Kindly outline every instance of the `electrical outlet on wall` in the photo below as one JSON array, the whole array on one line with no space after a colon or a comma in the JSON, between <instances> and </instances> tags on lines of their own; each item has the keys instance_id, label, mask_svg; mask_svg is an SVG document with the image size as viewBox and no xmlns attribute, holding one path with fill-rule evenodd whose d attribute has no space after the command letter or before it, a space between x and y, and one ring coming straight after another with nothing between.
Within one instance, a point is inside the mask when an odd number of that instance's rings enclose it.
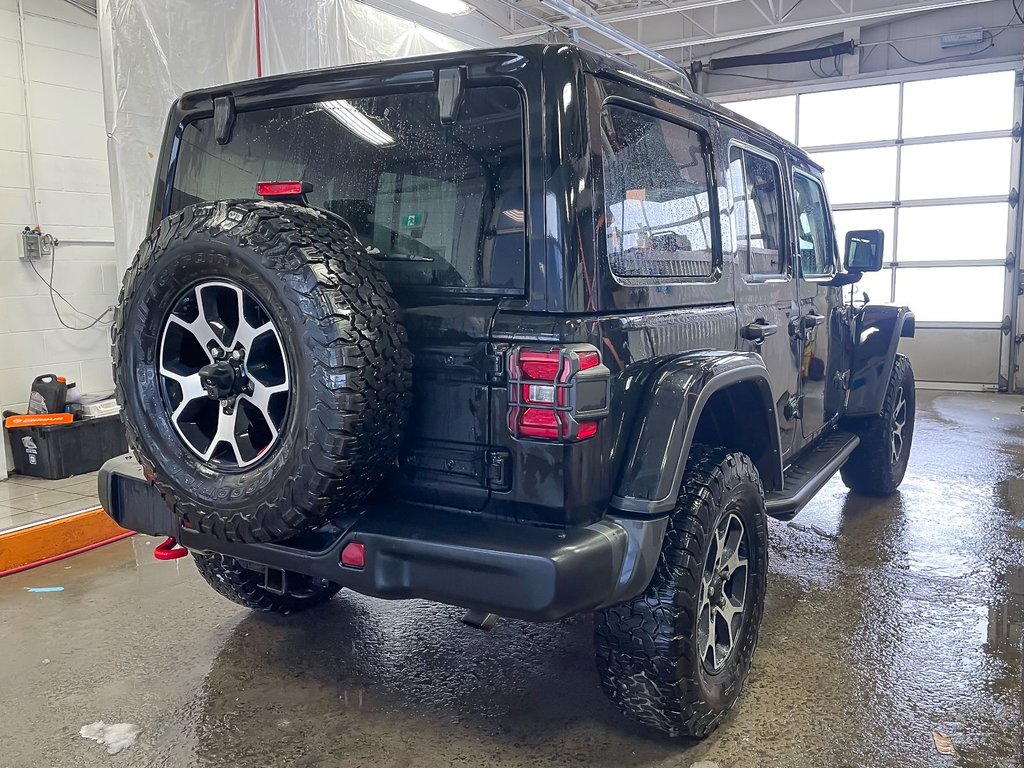
<instances>
[{"instance_id":1,"label":"electrical outlet on wall","mask_svg":"<svg viewBox=\"0 0 1024 768\"><path fill-rule=\"evenodd\" d=\"M44 257L53 255L55 246L59 244L58 240L51 235L44 232L38 227L34 229L25 227L20 236L20 259L25 260L38 260Z\"/></svg>"},{"instance_id":2,"label":"electrical outlet on wall","mask_svg":"<svg viewBox=\"0 0 1024 768\"><path fill-rule=\"evenodd\" d=\"M20 258L23 260L38 260L42 257L43 241L43 236L41 232L32 230L26 226L20 236Z\"/></svg>"}]
</instances>

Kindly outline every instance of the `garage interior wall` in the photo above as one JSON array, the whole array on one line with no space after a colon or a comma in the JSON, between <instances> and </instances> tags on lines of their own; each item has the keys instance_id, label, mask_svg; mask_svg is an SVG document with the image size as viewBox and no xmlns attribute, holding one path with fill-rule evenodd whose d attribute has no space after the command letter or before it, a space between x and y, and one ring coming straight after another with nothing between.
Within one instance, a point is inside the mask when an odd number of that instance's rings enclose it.
<instances>
[{"instance_id":1,"label":"garage interior wall","mask_svg":"<svg viewBox=\"0 0 1024 768\"><path fill-rule=\"evenodd\" d=\"M462 49L487 43L498 44L497 27L493 38L458 39L354 0L259 0L259 64L257 68L257 39L253 3L224 2L193 4L187 16L162 0L99 0L98 9L103 56L110 171L114 184L116 242L121 263L126 266L145 233L157 156L169 104L184 91L255 77L340 65ZM438 15L439 22L453 18Z\"/></svg>"},{"instance_id":2,"label":"garage interior wall","mask_svg":"<svg viewBox=\"0 0 1024 768\"><path fill-rule=\"evenodd\" d=\"M112 389L108 328L103 322L87 330L69 330L62 323L81 329L106 310L116 299L121 273L115 253L103 112L101 68L95 17L61 0L22 0L20 18L18 0L0 0L0 408L25 411L33 377L49 372L64 376L88 393L109 393ZM53 285L81 314L55 295L61 316L56 313L46 284L19 255L19 232L36 225L60 240L53 264ZM48 281L52 259L46 257L34 264ZM0 458L0 479L6 478L10 458ZM5 456L9 456L7 437L3 438Z\"/></svg>"}]
</instances>

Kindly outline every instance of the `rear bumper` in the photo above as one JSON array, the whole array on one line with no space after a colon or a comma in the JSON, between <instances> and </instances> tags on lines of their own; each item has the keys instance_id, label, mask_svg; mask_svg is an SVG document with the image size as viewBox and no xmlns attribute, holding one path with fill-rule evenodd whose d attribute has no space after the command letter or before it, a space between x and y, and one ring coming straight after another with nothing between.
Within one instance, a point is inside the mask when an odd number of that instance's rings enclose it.
<instances>
[{"instance_id":1,"label":"rear bumper","mask_svg":"<svg viewBox=\"0 0 1024 768\"><path fill-rule=\"evenodd\" d=\"M532 621L550 621L626 600L643 591L655 570L667 519L634 520L609 517L586 527L558 529L522 525L415 505L399 504L375 507L345 531L329 526L284 544L241 544L222 541L181 527L154 488L146 482L137 463L123 457L107 462L98 475L102 507L121 527L153 535L175 536L183 546L198 552L216 552L237 558L259 570L275 569L330 580L360 593L383 598L421 598ZM352 540L365 546L365 565L361 570L341 566L340 551Z\"/></svg>"}]
</instances>

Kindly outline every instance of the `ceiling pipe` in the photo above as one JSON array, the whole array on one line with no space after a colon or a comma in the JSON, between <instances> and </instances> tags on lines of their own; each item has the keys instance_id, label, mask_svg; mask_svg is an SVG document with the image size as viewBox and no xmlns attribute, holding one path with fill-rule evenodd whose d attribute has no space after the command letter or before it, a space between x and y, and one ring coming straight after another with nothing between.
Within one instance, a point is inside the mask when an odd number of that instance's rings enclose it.
<instances>
[{"instance_id":1,"label":"ceiling pipe","mask_svg":"<svg viewBox=\"0 0 1024 768\"><path fill-rule=\"evenodd\" d=\"M593 18L579 10L564 0L541 0L542 3L578 22L583 26L628 48L632 52L643 56L659 64L666 69L678 73L686 82L691 84L689 72L680 64L653 50L604 23Z\"/></svg>"},{"instance_id":2,"label":"ceiling pipe","mask_svg":"<svg viewBox=\"0 0 1024 768\"><path fill-rule=\"evenodd\" d=\"M637 9L604 15L600 19L601 23L610 24L676 13L684 13L697 9L720 6L743 1L741 0L698 0L698 2L676 5L669 5L651 8ZM517 31L503 36L503 40L512 40L533 37L548 31L543 27L534 27ZM589 25L581 21L572 19L563 26L567 28L581 28Z\"/></svg>"},{"instance_id":3,"label":"ceiling pipe","mask_svg":"<svg viewBox=\"0 0 1024 768\"><path fill-rule=\"evenodd\" d=\"M832 58L837 56L853 54L856 47L854 41L845 42L824 47L773 53L756 54L728 57L711 58L705 63L695 60L691 66L694 73L705 71L709 72L735 68L755 66L763 66L810 61Z\"/></svg>"},{"instance_id":4,"label":"ceiling pipe","mask_svg":"<svg viewBox=\"0 0 1024 768\"><path fill-rule=\"evenodd\" d=\"M842 16L811 21L769 26L723 34L684 39L647 46L650 51L657 52L758 37L764 37L779 33L842 25L848 26L867 21L990 2L995 0L946 0L942 2L927 2L911 6L855 13ZM617 53L629 55L630 51L615 51Z\"/></svg>"}]
</instances>

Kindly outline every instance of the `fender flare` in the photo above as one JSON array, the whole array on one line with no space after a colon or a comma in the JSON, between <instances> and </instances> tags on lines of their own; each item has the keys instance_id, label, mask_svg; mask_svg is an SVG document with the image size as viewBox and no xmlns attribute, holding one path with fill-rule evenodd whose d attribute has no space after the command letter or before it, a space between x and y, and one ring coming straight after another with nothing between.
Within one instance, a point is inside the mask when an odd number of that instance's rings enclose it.
<instances>
[{"instance_id":1,"label":"fender flare","mask_svg":"<svg viewBox=\"0 0 1024 768\"><path fill-rule=\"evenodd\" d=\"M776 408L771 392L769 373L759 355L752 353L724 352L699 352L682 355L664 364L654 372L641 408L611 506L624 512L654 515L674 509L697 426L705 406L714 394L741 384L753 385L767 421L768 449L764 455L755 460L766 490L781 488L783 475L781 445Z\"/></svg>"},{"instance_id":2,"label":"fender flare","mask_svg":"<svg viewBox=\"0 0 1024 768\"><path fill-rule=\"evenodd\" d=\"M906 306L868 304L864 307L857 321L850 375L850 388L845 413L847 417L871 416L880 413L901 337L912 338L916 331L916 320L913 312Z\"/></svg>"}]
</instances>

